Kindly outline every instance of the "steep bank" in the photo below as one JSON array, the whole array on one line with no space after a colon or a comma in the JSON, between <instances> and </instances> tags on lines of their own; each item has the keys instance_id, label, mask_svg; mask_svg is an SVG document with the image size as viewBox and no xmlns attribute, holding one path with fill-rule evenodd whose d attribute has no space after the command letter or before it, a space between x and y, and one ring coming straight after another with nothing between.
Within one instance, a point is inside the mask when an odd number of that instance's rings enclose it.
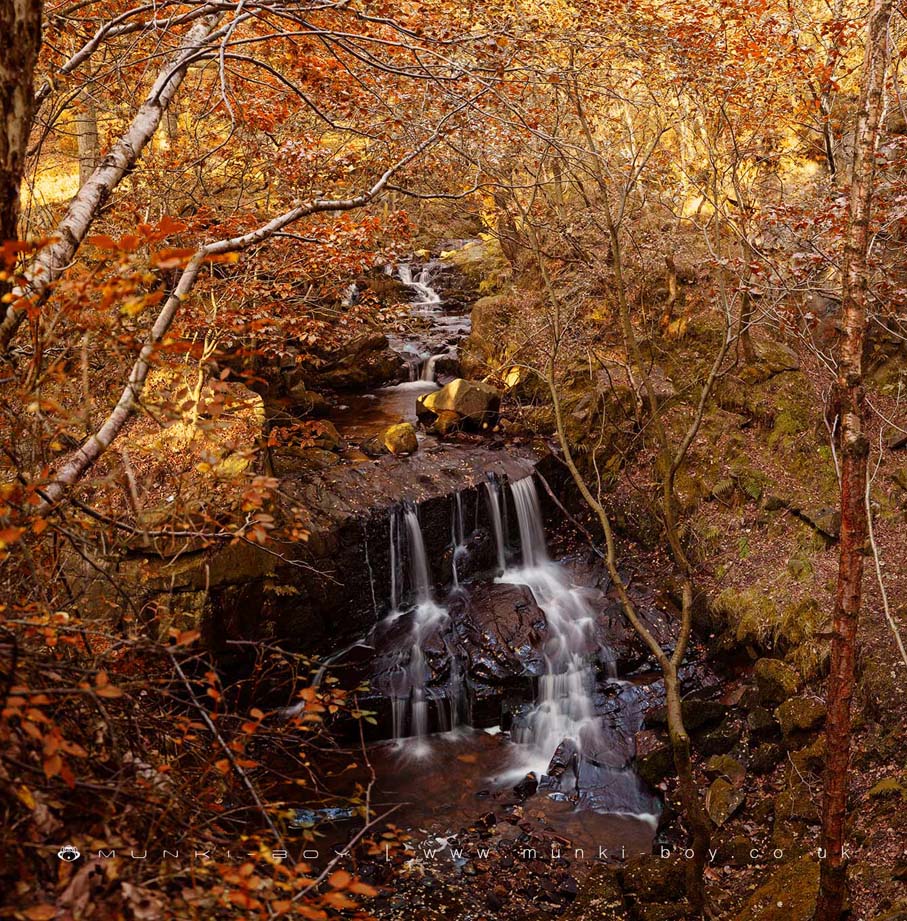
<instances>
[{"instance_id":1,"label":"steep bank","mask_svg":"<svg viewBox=\"0 0 907 921\"><path fill-rule=\"evenodd\" d=\"M716 856L709 871L714 900L722 918L809 918L817 885L815 853L821 792L823 691L837 554L837 482L825 408L829 382L808 337L797 331L783 338L756 327L752 362L738 355L721 377L676 486L684 539L697 564L697 633L724 679L723 710L713 729L696 727L697 774L715 826ZM574 314L575 345L562 362L557 381L570 442L584 472L602 475L608 509L623 539L621 559L631 559L642 550L658 554L663 541L651 455L638 414L644 400L626 359L616 318L587 296L581 281L568 276L561 283L579 290L591 306ZM904 692L904 674L870 572L863 632L852 837L858 850L852 868L856 917L902 917L904 863L893 815L905 783L896 740L903 737L904 719L896 702ZM543 366L538 343L550 322L530 271L512 289L478 302L473 315L473 333L463 349L470 372L509 386L503 410L510 432L553 432L553 416L546 388L530 369ZM687 270L686 310L668 327L640 330L640 343L669 434L675 438L696 411L701 385L720 339L722 324L709 308L709 283ZM610 918L683 918L681 868L656 856L623 873L600 875L602 905L610 905ZM883 447L872 496L877 532L884 535L883 570L890 595L902 593L904 499L897 429L873 433ZM888 419L899 419L893 368L903 359L901 343L880 336L871 344L872 399ZM651 723L639 741L641 773L674 794L663 730ZM656 283L647 285L655 298L643 307L657 319L662 305ZM669 843L677 830L669 807L661 820ZM582 517L579 495L567 489L563 501ZM697 706L690 702L688 719L698 723Z\"/></svg>"}]
</instances>

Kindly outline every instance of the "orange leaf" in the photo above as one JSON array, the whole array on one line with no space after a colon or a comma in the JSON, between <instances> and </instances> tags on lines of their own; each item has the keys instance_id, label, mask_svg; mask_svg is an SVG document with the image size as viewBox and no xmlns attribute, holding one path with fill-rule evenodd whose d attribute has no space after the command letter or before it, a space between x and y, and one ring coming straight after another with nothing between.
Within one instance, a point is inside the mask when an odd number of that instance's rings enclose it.
<instances>
[{"instance_id":1,"label":"orange leaf","mask_svg":"<svg viewBox=\"0 0 907 921\"><path fill-rule=\"evenodd\" d=\"M337 889L346 888L352 882L352 878L351 874L343 870L337 870L328 877L328 884Z\"/></svg>"},{"instance_id":2,"label":"orange leaf","mask_svg":"<svg viewBox=\"0 0 907 921\"><path fill-rule=\"evenodd\" d=\"M57 911L53 905L47 904L33 906L23 912L24 917L32 921L48 921L56 916Z\"/></svg>"}]
</instances>

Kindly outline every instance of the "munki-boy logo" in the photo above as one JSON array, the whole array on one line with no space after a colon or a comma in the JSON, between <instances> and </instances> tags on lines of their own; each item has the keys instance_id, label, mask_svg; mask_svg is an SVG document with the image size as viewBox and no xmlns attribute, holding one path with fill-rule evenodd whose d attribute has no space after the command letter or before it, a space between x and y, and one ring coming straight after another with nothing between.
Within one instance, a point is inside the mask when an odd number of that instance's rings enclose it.
<instances>
[{"instance_id":1,"label":"munki-boy logo","mask_svg":"<svg viewBox=\"0 0 907 921\"><path fill-rule=\"evenodd\" d=\"M78 849L71 845L65 845L58 851L57 856L61 859L70 862L77 860L81 855Z\"/></svg>"}]
</instances>

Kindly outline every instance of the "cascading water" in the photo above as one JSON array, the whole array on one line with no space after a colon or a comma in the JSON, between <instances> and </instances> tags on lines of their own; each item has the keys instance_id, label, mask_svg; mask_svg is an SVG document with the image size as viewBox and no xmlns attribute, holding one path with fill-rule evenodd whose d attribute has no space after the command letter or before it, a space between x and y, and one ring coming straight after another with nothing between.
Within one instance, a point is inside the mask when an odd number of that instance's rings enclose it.
<instances>
[{"instance_id":1,"label":"cascading water","mask_svg":"<svg viewBox=\"0 0 907 921\"><path fill-rule=\"evenodd\" d=\"M485 483L486 494L488 499L489 513L495 542L499 575L506 570L506 559L504 537L504 530L501 511L501 492L499 483L496 477L490 474Z\"/></svg>"},{"instance_id":2,"label":"cascading water","mask_svg":"<svg viewBox=\"0 0 907 921\"><path fill-rule=\"evenodd\" d=\"M398 270L398 277L414 294L411 311L414 315L423 317L430 322L434 341L427 341L417 346L410 344L404 347L403 352L409 364L411 381L420 381L424 383L435 383L436 367L439 359L456 357L456 349L451 347L451 340L455 341L468 333L470 326L469 319L459 315L450 316L443 312L441 295L431 286L432 276L439 263L433 261L425 264L417 275L413 274L412 267L408 264L401 265Z\"/></svg>"},{"instance_id":3,"label":"cascading water","mask_svg":"<svg viewBox=\"0 0 907 921\"><path fill-rule=\"evenodd\" d=\"M431 674L425 652L425 644L443 625L447 619L447 610L435 602L432 593L432 585L423 537L416 507L411 505L403 508L403 524L406 534L410 568L410 579L415 597L415 606L412 613L411 645L407 661L399 662L399 670L397 692L392 700L394 735L398 740L410 735L419 738L428 733L428 703L426 686ZM392 596L397 592L394 570L399 549L392 516ZM394 605L391 616L399 616ZM407 711L409 716L407 728Z\"/></svg>"},{"instance_id":4,"label":"cascading water","mask_svg":"<svg viewBox=\"0 0 907 921\"><path fill-rule=\"evenodd\" d=\"M540 679L536 704L529 718L527 730L519 741L527 742L523 767L541 775L547 771L550 759L563 741L568 740L578 754L600 751L603 744L600 721L595 712L594 700L595 672L592 664L594 612L582 589L571 584L566 569L548 557L541 513L534 481L529 476L510 485L517 515L521 542L522 564L517 568L507 569L498 581L527 585L547 618L548 637L544 647L545 673Z\"/></svg>"}]
</instances>

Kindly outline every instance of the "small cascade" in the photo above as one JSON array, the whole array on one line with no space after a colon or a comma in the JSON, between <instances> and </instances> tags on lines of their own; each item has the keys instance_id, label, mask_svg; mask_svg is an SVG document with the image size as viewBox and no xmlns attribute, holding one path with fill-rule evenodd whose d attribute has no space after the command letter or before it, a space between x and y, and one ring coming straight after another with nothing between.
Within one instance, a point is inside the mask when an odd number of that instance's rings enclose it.
<instances>
[{"instance_id":1,"label":"small cascade","mask_svg":"<svg viewBox=\"0 0 907 921\"><path fill-rule=\"evenodd\" d=\"M447 621L447 609L435 603L426 552L416 505L407 505L403 510L403 523L409 560L410 583L415 597L411 637L412 643L407 660L399 662L397 688L392 702L394 738L401 739L408 735L420 738L429 732L429 707L426 686L431 676L431 670L426 657L425 645ZM392 549L398 545L392 539Z\"/></svg>"},{"instance_id":2,"label":"small cascade","mask_svg":"<svg viewBox=\"0 0 907 921\"><path fill-rule=\"evenodd\" d=\"M572 584L566 569L548 557L538 497L532 476L510 484L520 532L522 563L520 567L506 570L499 580L528 586L548 621L548 639L544 647L545 673L540 679L536 703L520 741L528 743L528 763L524 766L540 775L546 773L551 756L566 741L578 755L596 753L603 745L600 722L595 713L594 698L595 673L590 654L594 647L592 633L594 613L582 589Z\"/></svg>"},{"instance_id":3,"label":"small cascade","mask_svg":"<svg viewBox=\"0 0 907 921\"><path fill-rule=\"evenodd\" d=\"M500 485L496 477L490 474L485 483L486 494L488 500L489 512L496 548L499 576L506 570L506 558L504 538L504 529L501 510L501 492Z\"/></svg>"},{"instance_id":4,"label":"small cascade","mask_svg":"<svg viewBox=\"0 0 907 921\"><path fill-rule=\"evenodd\" d=\"M412 267L408 264L403 264L399 267L398 276L403 284L413 290L418 297L412 303L417 308L435 308L441 303L441 297L430 285L432 271L434 267L434 263L427 263L422 268L418 276L413 276Z\"/></svg>"}]
</instances>

